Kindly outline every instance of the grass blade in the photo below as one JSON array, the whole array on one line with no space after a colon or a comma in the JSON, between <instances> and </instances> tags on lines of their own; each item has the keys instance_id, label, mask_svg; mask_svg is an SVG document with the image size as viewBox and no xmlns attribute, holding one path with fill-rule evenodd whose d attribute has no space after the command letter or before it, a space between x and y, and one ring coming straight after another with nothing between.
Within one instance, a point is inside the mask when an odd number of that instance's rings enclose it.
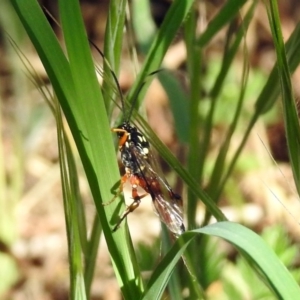
<instances>
[{"instance_id":1,"label":"grass blade","mask_svg":"<svg viewBox=\"0 0 300 300\"><path fill-rule=\"evenodd\" d=\"M300 151L300 135L299 120L295 102L294 100L289 68L282 34L277 2L272 0L270 0L267 6L267 10L277 56L277 66L281 90L285 128L290 159L298 194L300 194L300 186L299 182L300 178L300 159L299 155Z\"/></svg>"},{"instance_id":2,"label":"grass blade","mask_svg":"<svg viewBox=\"0 0 300 300\"><path fill-rule=\"evenodd\" d=\"M167 50L175 36L179 28L184 20L187 16L192 6L194 1L192 0L180 1L182 0L175 0L172 4L168 11L160 28L148 52L148 54L144 62L141 70L132 87L128 96L129 102L131 103L138 90L140 86L144 83L147 76L154 71L159 69L165 54ZM152 80L147 80L142 90L139 95L139 99L144 99L145 93Z\"/></svg>"},{"instance_id":3,"label":"grass blade","mask_svg":"<svg viewBox=\"0 0 300 300\"><path fill-rule=\"evenodd\" d=\"M203 47L215 36L215 34L219 32L221 28L230 22L238 13L241 8L246 2L246 0L230 0L225 3L223 7L218 14L208 25L206 30L205 31L198 40L197 43L198 46Z\"/></svg>"},{"instance_id":4,"label":"grass blade","mask_svg":"<svg viewBox=\"0 0 300 300\"><path fill-rule=\"evenodd\" d=\"M84 274L84 268L81 254L83 253L82 245L80 237L80 233L78 217L78 191L77 193L78 185L78 181L73 179L77 176L74 160L69 143L64 132L62 120L58 103L56 103L56 116L59 156L63 193L65 217L67 231L69 255L70 273L70 299L80 299L85 300L86 298L84 279L83 272Z\"/></svg>"},{"instance_id":5,"label":"grass blade","mask_svg":"<svg viewBox=\"0 0 300 300\"><path fill-rule=\"evenodd\" d=\"M125 18L126 10L126 0L117 0L115 1L110 1L109 11L107 20L105 36L104 51L105 58L106 58L110 65L104 64L104 78L111 78L111 74L110 67L117 74L119 73L120 61L124 31ZM104 80L102 88L107 94L104 100L107 108L109 108L109 116L112 113L113 105L109 106L111 97L113 97L114 93L112 89L108 85L108 81Z\"/></svg>"},{"instance_id":6,"label":"grass blade","mask_svg":"<svg viewBox=\"0 0 300 300\"><path fill-rule=\"evenodd\" d=\"M69 58L71 71L74 81L78 99L82 114L81 115L85 130L83 134L88 140L91 151L91 158L94 172L95 172L102 199L111 199L113 196L111 190L114 185L118 182L119 174L116 164L116 160L109 123L103 99L101 95L99 85L96 79L94 67L91 57L89 46L85 33L79 5L77 1L70 2L60 1L61 20ZM120 281L120 286L123 286L123 295L128 298L139 295L142 289L142 283L138 269L138 265L134 259L132 244L127 242L129 237L126 235L124 230L119 230L112 235L111 229L109 223L118 204L103 207L98 198L94 195L94 197L95 202L110 252L116 264L116 269L117 277ZM129 285L128 282L134 281L136 285ZM76 38L74 38L74 28L77 28L76 34Z\"/></svg>"},{"instance_id":7,"label":"grass blade","mask_svg":"<svg viewBox=\"0 0 300 300\"><path fill-rule=\"evenodd\" d=\"M37 2L33 0L24 1L13 0L12 3L23 25L36 48L50 79L68 122L78 149L91 189L100 218L117 275L124 297L129 299L141 294L142 285L137 266L134 262L134 257L131 243L129 241L128 233L123 227L112 235L110 222L116 222L112 218L117 206L116 202L104 208L100 202L101 197L107 201L114 197L111 190L119 180L119 173L110 129L105 107L100 92L88 47L88 43L83 29L79 29L82 23L77 1L63 1L60 5L64 34L66 40L70 65L66 58L54 34ZM74 27L78 31L74 34ZM70 36L75 37L74 42Z\"/></svg>"},{"instance_id":8,"label":"grass blade","mask_svg":"<svg viewBox=\"0 0 300 300\"><path fill-rule=\"evenodd\" d=\"M155 270L150 279L145 294L142 299L159 299L173 271L174 267L188 245L197 235L202 234L217 236L222 238L234 245L249 262L258 268L260 277L261 275L270 289L278 299L289 299L294 300L298 299L300 291L299 287L286 268L274 253L259 236L252 231L241 225L229 222L220 222L193 231L187 232L179 238Z\"/></svg>"}]
</instances>

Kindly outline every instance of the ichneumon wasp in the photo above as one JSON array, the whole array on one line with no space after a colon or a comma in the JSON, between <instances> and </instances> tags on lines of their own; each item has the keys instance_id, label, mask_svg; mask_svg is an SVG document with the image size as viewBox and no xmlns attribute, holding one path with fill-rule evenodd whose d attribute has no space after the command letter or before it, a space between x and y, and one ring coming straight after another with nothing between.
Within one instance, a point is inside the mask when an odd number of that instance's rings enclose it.
<instances>
[{"instance_id":1,"label":"ichneumon wasp","mask_svg":"<svg viewBox=\"0 0 300 300\"><path fill-rule=\"evenodd\" d=\"M113 231L117 230L124 219L140 205L142 199L149 194L150 195L155 209L161 220L176 237L182 234L186 230L183 223L182 200L181 196L175 193L163 176L159 175L155 167L155 161L151 151L149 143L143 134L139 131L137 127L130 122L137 96L144 84L140 86L133 101L132 106L126 115L125 103L123 95L118 81L116 75L113 70L109 68L120 95L121 106L123 114L123 122L117 127L111 130L117 134L119 141L119 149L121 156L121 161L125 168L125 174L122 176L118 193L114 196L112 200L105 204L106 205L114 201L123 190L125 183L129 182L131 186L131 196L133 201L125 210L120 217L116 225L114 226ZM100 49L92 43L101 55L105 63L109 65ZM145 193L141 194L138 193L138 187L141 187ZM157 73L157 71L150 74L151 75Z\"/></svg>"}]
</instances>

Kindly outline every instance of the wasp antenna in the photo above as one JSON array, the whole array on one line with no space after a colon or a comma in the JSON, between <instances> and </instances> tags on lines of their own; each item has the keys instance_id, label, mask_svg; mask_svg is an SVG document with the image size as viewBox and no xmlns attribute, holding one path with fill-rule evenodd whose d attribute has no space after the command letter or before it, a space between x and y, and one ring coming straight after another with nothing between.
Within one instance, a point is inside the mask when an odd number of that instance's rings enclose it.
<instances>
[{"instance_id":1,"label":"wasp antenna","mask_svg":"<svg viewBox=\"0 0 300 300\"><path fill-rule=\"evenodd\" d=\"M165 71L165 69L163 68L156 70L152 72L148 75L148 77L151 76L155 75L160 72Z\"/></svg>"},{"instance_id":2,"label":"wasp antenna","mask_svg":"<svg viewBox=\"0 0 300 300\"><path fill-rule=\"evenodd\" d=\"M138 88L138 89L133 98L133 99L132 103L131 108L126 118L124 119L128 122L129 122L133 112L134 107L137 101L138 97L139 94L146 83L147 80L145 80ZM147 77L153 76L154 75L164 70L165 69L159 69L157 70L152 72L147 75Z\"/></svg>"},{"instance_id":3,"label":"wasp antenna","mask_svg":"<svg viewBox=\"0 0 300 300\"><path fill-rule=\"evenodd\" d=\"M47 8L43 5L42 8L47 16L54 22L57 27L61 29L61 25L59 23L56 19Z\"/></svg>"},{"instance_id":4,"label":"wasp antenna","mask_svg":"<svg viewBox=\"0 0 300 300\"><path fill-rule=\"evenodd\" d=\"M108 61L105 57L104 54L95 43L90 40L89 41L92 45L97 51L101 56L104 62L108 67L112 75L114 81L117 87L119 94L121 102L122 110L124 113L125 111L125 104L123 94L120 85L118 81L118 79L115 73L112 69Z\"/></svg>"},{"instance_id":5,"label":"wasp antenna","mask_svg":"<svg viewBox=\"0 0 300 300\"><path fill-rule=\"evenodd\" d=\"M138 88L138 89L134 96L130 110L127 115L125 119L128 123L129 122L133 112L134 107L137 101L138 97L139 94L146 82L143 82Z\"/></svg>"}]
</instances>

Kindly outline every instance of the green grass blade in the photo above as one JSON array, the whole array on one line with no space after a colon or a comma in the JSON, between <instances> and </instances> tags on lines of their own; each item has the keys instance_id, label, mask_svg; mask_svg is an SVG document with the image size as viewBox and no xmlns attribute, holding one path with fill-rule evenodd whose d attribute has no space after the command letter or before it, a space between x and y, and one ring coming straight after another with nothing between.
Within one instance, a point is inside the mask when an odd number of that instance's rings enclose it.
<instances>
[{"instance_id":1,"label":"green grass blade","mask_svg":"<svg viewBox=\"0 0 300 300\"><path fill-rule=\"evenodd\" d=\"M151 82L150 78L149 80L145 81L146 77L151 73L159 69L162 62L164 56L167 50L175 36L179 28L184 20L187 16L191 8L194 1L192 0L175 0L172 4L168 11L160 28L151 46L147 56L144 62L141 70L132 87L128 96L129 102L131 103L139 88L144 82L145 84L142 90L139 95L139 99L143 99L148 86L149 86Z\"/></svg>"},{"instance_id":2,"label":"green grass blade","mask_svg":"<svg viewBox=\"0 0 300 300\"><path fill-rule=\"evenodd\" d=\"M203 234L217 236L222 238L229 242L237 248L244 257L258 268L260 276L264 279L267 286L279 299L289 299L294 300L298 299L300 293L300 289L296 282L286 268L271 249L266 244L261 238L252 231L241 225L229 222L220 222L193 231L187 232L179 238L154 271L149 281L146 292L142 299L159 299L170 277L177 262L190 242L199 234Z\"/></svg>"},{"instance_id":3,"label":"green grass blade","mask_svg":"<svg viewBox=\"0 0 300 300\"><path fill-rule=\"evenodd\" d=\"M233 157L223 178L223 182L221 185L222 187L229 177L248 139L250 133L252 129L260 115L264 114L270 110L273 106L279 95L280 91L280 86L278 73L276 64L270 75L266 84L261 92L258 97L255 104L255 112L246 129L243 138L238 147ZM298 54L298 50L300 46L300 24L299 22L288 40L286 44L286 49L289 68L290 72L294 72L296 68L300 62L300 57Z\"/></svg>"},{"instance_id":4,"label":"green grass blade","mask_svg":"<svg viewBox=\"0 0 300 300\"><path fill-rule=\"evenodd\" d=\"M122 52L122 44L123 40L125 19L126 9L126 0L117 0L115 1L110 1L110 3L106 26L105 36L104 51L105 58L106 58L110 65L104 64L104 78L111 78L110 82L113 82L111 74L110 68L117 74L119 73L121 52ZM102 89L107 92L107 94L104 100L107 108L109 108L109 116L112 113L113 105L110 106L110 101L114 94L113 90L108 85L108 81L104 80Z\"/></svg>"},{"instance_id":5,"label":"green grass blade","mask_svg":"<svg viewBox=\"0 0 300 300\"><path fill-rule=\"evenodd\" d=\"M87 239L86 234L87 231L86 226L85 213L79 191L79 186L76 167L70 146L63 127L63 123L61 119L60 108L56 101L53 101L52 93L47 88L43 88L43 82L39 75L34 69L30 62L26 57L13 39L9 35L9 40L26 70L26 75L43 97L47 103L56 120L57 127L60 164L62 179L62 185L64 201L65 220L66 224L69 249L69 254L71 291L70 292L72 299L74 299L74 295L78 294L79 299L86 299L85 292L84 282L82 274L83 272L83 263L81 258L81 254L86 252Z\"/></svg>"},{"instance_id":6,"label":"green grass blade","mask_svg":"<svg viewBox=\"0 0 300 300\"><path fill-rule=\"evenodd\" d=\"M93 224L90 238L87 244L86 254L85 259L85 270L84 275L86 290L87 297L89 300L90 296L90 291L92 283L94 272L96 266L96 262L98 253L98 246L100 241L100 237L102 232L102 229L99 217L97 213L95 215Z\"/></svg>"},{"instance_id":7,"label":"green grass blade","mask_svg":"<svg viewBox=\"0 0 300 300\"><path fill-rule=\"evenodd\" d=\"M70 273L70 299L86 299L85 288L83 273L84 265L83 267L82 254L83 253L82 244L80 238L80 234L78 216L79 216L77 206L78 200L76 199L78 195L76 183L79 183L73 178L77 176L74 160L69 143L66 137L63 127L62 118L60 112L60 108L57 102L56 109L56 116L59 156L63 193L65 217L67 231L69 255Z\"/></svg>"},{"instance_id":8,"label":"green grass blade","mask_svg":"<svg viewBox=\"0 0 300 300\"><path fill-rule=\"evenodd\" d=\"M277 68L277 65L275 65L272 71L264 88L260 94L256 102L255 107L257 114L263 114L269 111L269 110L273 105L277 99L280 93L280 87L279 76ZM294 30L285 45L289 69L292 74L298 66L300 62L299 50L300 46L300 21L296 26Z\"/></svg>"},{"instance_id":9,"label":"green grass blade","mask_svg":"<svg viewBox=\"0 0 300 300\"><path fill-rule=\"evenodd\" d=\"M203 123L203 119L199 115L199 104L201 99L199 96L199 92L201 89L200 83L201 83L202 49L195 47L197 15L196 11L192 11L188 20L186 21L184 29L187 54L187 62L188 72L190 79L190 90L189 117L190 119L188 131L188 141L189 149L187 161L187 167L190 174L196 181L201 182L200 178L203 168L203 162L200 155L201 148L200 144L199 137ZM189 204L187 207L187 214L188 228L196 228L195 218L196 208L198 201L197 197L191 188L188 188L187 200Z\"/></svg>"},{"instance_id":10,"label":"green grass blade","mask_svg":"<svg viewBox=\"0 0 300 300\"><path fill-rule=\"evenodd\" d=\"M132 22L134 29L136 39L140 49L142 53L146 53L148 51L156 31L156 26L153 19L151 11L151 5L149 1L132 1L132 10L133 14L132 18Z\"/></svg>"},{"instance_id":11,"label":"green grass blade","mask_svg":"<svg viewBox=\"0 0 300 300\"><path fill-rule=\"evenodd\" d=\"M112 2L111 0L108 14L108 18L106 26L105 36L104 53L105 57L109 62L112 69L118 75L120 64L120 58L122 50L122 44L123 40L125 19L126 11L126 0L117 0Z\"/></svg>"},{"instance_id":12,"label":"green grass blade","mask_svg":"<svg viewBox=\"0 0 300 300\"><path fill-rule=\"evenodd\" d=\"M241 250L241 254L257 266L269 288L277 297L277 299L298 299L300 292L300 288L289 272L273 251L257 234L245 227L236 223L226 222L219 222L196 231L206 234L220 237L226 240Z\"/></svg>"},{"instance_id":13,"label":"green grass blade","mask_svg":"<svg viewBox=\"0 0 300 300\"><path fill-rule=\"evenodd\" d=\"M180 269L175 267L175 269L171 276L167 286L167 288L170 300L176 300L176 299L180 300L181 298L181 293L182 287L180 281L181 274L180 273L178 269ZM168 252L173 244L173 240L170 235L165 225L163 223L162 227L161 238L161 252L163 258L167 252L168 254Z\"/></svg>"},{"instance_id":14,"label":"green grass blade","mask_svg":"<svg viewBox=\"0 0 300 300\"><path fill-rule=\"evenodd\" d=\"M185 243L181 243L182 237L178 239L168 253L167 253L154 271L148 283L146 291L142 299L144 300L161 299L162 294L165 289L170 277L172 274L175 267L177 263L180 259L186 248L192 239L195 235L189 232L188 232L183 235L187 238L183 239Z\"/></svg>"},{"instance_id":15,"label":"green grass blade","mask_svg":"<svg viewBox=\"0 0 300 300\"><path fill-rule=\"evenodd\" d=\"M178 81L172 75L172 74L166 71L161 71L163 72L158 73L158 78L168 96L173 117L174 117L175 126L176 134L182 143L186 143L188 142L187 138L188 136L189 120L187 100L187 96L184 92Z\"/></svg>"},{"instance_id":16,"label":"green grass blade","mask_svg":"<svg viewBox=\"0 0 300 300\"><path fill-rule=\"evenodd\" d=\"M300 178L300 135L299 120L295 102L294 100L289 68L284 45L277 3L276 1L270 0L269 3L270 6L267 5L267 10L277 56L277 66L280 83L283 107L283 112L289 155L297 189L300 195L300 186L299 182Z\"/></svg>"},{"instance_id":17,"label":"green grass blade","mask_svg":"<svg viewBox=\"0 0 300 300\"><path fill-rule=\"evenodd\" d=\"M212 128L213 128L213 115L215 111L218 100L218 97L224 85L224 81L228 72L239 49L239 47L252 19L254 9L258 1L254 1L250 7L244 19L240 25L234 36L230 36L231 29L229 28L228 38L226 47L225 47L222 64L220 72L210 93L212 98L211 103L212 103L208 118L208 122L206 122L205 127L206 129L204 134L205 136L200 156L204 158L206 157ZM234 117L223 144L219 152L209 183L210 187L208 192L215 201L222 191L227 180L222 180L222 185L216 188L219 184L224 173L225 167L225 161L232 136L236 128L242 108L248 75L248 62L244 60L244 64L243 71L240 96L238 100L234 115Z\"/></svg>"},{"instance_id":18,"label":"green grass blade","mask_svg":"<svg viewBox=\"0 0 300 300\"><path fill-rule=\"evenodd\" d=\"M78 149L91 189L101 221L116 272L124 297L130 299L140 294L143 286L135 262L131 243L129 241L128 233L123 227L112 235L111 228L116 221L116 217L112 218L113 214L116 213L117 201L104 208L100 202L100 190L103 201L108 201L113 197L112 190L119 180L119 172L105 107L101 97L88 47L88 43L83 29L78 28L83 25L79 18L80 12L75 1L62 2L60 6L64 32L70 64L65 57L55 36L37 2L33 0L24 1L18 0L13 0L12 3L28 34L36 48L50 79L68 122ZM76 27L76 34L73 32ZM70 38L70 34L74 39Z\"/></svg>"},{"instance_id":19,"label":"green grass blade","mask_svg":"<svg viewBox=\"0 0 300 300\"><path fill-rule=\"evenodd\" d=\"M232 137L237 127L238 120L241 113L248 76L248 61L245 53L245 57L243 67L243 71L241 83L240 96L238 100L233 119L231 124L226 135L226 138L223 143L218 154L211 177L209 181L208 193L212 196L212 198L216 201L222 191L226 181L221 181L221 179L224 174L226 158ZM258 1L254 1L250 7L240 27L232 44L228 49L225 55L229 58L224 61L219 76L220 79L217 79L214 87L212 90L212 97L219 94L219 90L220 82L222 81L223 75L227 74L229 67L232 63L233 59L237 52L239 46L247 30L253 15L254 9ZM222 183L218 188L215 187ZM213 102L215 101L213 98Z\"/></svg>"},{"instance_id":20,"label":"green grass blade","mask_svg":"<svg viewBox=\"0 0 300 300\"><path fill-rule=\"evenodd\" d=\"M79 4L77 1L70 2L60 1L61 20L69 58L72 76L75 83L76 93L80 103L84 127L87 131L83 131L84 136L87 138L91 148L91 157L94 171L97 177L102 199L108 201L112 198L111 188L118 182L119 174L116 164L116 158L112 141L112 137L103 100L100 92L100 88L96 79L95 72L89 49L89 45L85 35ZM111 228L109 224L117 206L117 203L103 207L100 199L95 197L95 201L109 249L116 267L117 277L120 281L120 286L124 286L122 292L125 298L131 298L138 295L142 290L142 283L138 269L138 265L134 259L132 244L127 242L128 238L124 230L119 230L112 235ZM74 38L74 28L76 28L76 38ZM135 284L128 284L133 281Z\"/></svg>"},{"instance_id":21,"label":"green grass blade","mask_svg":"<svg viewBox=\"0 0 300 300\"><path fill-rule=\"evenodd\" d=\"M220 30L220 29L231 21L238 13L241 8L247 1L245 0L228 0L224 5L216 17L208 24L207 28L200 37L197 42L197 45L201 47L205 46Z\"/></svg>"}]
</instances>

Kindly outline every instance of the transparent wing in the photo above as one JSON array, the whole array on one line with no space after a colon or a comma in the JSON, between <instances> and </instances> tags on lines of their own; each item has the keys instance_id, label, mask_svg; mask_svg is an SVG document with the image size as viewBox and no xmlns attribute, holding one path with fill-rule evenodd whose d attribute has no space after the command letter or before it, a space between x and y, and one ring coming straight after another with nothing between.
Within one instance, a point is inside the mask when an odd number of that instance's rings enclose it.
<instances>
[{"instance_id":1,"label":"transparent wing","mask_svg":"<svg viewBox=\"0 0 300 300\"><path fill-rule=\"evenodd\" d=\"M178 236L185 232L185 228L183 222L182 212L180 208L177 204L172 204L169 202L165 200L167 199L160 194L157 194L154 201L153 202L155 208L162 222L167 225L168 229L177 236Z\"/></svg>"},{"instance_id":2,"label":"transparent wing","mask_svg":"<svg viewBox=\"0 0 300 300\"><path fill-rule=\"evenodd\" d=\"M182 201L181 197L175 193L173 191L168 183L165 178L157 173L155 169L155 160L151 153L148 154L147 158L138 151L135 146L131 147L132 156L136 161L139 167L141 176L142 176L145 183L144 189L151 195L155 209L159 216L162 222L165 223L169 230L177 236L183 233L185 230L183 222Z\"/></svg>"}]
</instances>

